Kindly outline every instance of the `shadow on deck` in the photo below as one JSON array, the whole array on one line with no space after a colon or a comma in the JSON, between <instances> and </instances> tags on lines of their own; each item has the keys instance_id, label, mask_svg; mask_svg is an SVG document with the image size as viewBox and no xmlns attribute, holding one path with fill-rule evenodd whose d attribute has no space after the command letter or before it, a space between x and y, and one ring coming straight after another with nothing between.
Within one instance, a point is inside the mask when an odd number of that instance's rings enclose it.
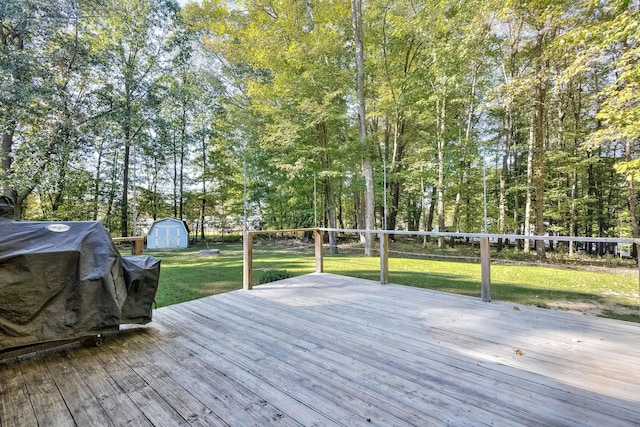
<instances>
[{"instance_id":1,"label":"shadow on deck","mask_svg":"<svg viewBox=\"0 0 640 427\"><path fill-rule=\"evenodd\" d=\"M108 337L102 347L88 349L77 343L0 363L0 423L3 427L17 425L241 425L484 425L637 425L640 421L640 352L640 325L499 302L485 303L473 298L328 274L312 274L256 287L253 291L237 291L158 309L150 325L126 329Z\"/></svg>"}]
</instances>

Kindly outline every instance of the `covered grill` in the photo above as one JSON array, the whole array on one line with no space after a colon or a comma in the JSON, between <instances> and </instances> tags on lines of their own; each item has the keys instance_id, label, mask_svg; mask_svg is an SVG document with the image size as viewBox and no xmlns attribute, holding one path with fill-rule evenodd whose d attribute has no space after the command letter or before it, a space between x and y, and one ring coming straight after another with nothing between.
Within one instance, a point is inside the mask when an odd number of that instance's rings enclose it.
<instances>
[{"instance_id":1,"label":"covered grill","mask_svg":"<svg viewBox=\"0 0 640 427\"><path fill-rule=\"evenodd\" d=\"M0 353L16 348L36 344L94 336L119 329L119 325L128 323L143 324L151 321L153 304L159 279L160 261L149 256L121 257L107 230L99 222L40 222L16 221L0 217Z\"/></svg>"}]
</instances>

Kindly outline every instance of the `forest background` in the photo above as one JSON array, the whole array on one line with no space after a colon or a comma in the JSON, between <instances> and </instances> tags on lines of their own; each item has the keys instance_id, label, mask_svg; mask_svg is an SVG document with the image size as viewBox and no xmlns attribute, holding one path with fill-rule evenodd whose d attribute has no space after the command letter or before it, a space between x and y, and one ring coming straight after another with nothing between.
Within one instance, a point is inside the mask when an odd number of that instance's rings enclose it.
<instances>
[{"instance_id":1,"label":"forest background","mask_svg":"<svg viewBox=\"0 0 640 427\"><path fill-rule=\"evenodd\" d=\"M15 217L34 220L99 220L115 234L129 236L154 219L170 216L183 219L203 238L206 231L234 229L243 223L244 176L247 183L248 215L254 228L310 227L316 224L332 227L483 232L483 183L486 170L488 232L550 234L574 236L639 237L636 209L640 176L640 1L624 0L422 0L370 1L303 0L203 1L182 6L171 0L3 0L0 6L0 190L16 201ZM317 188L318 208L314 213L314 183ZM544 245L538 245L538 256L544 257Z\"/></svg>"}]
</instances>

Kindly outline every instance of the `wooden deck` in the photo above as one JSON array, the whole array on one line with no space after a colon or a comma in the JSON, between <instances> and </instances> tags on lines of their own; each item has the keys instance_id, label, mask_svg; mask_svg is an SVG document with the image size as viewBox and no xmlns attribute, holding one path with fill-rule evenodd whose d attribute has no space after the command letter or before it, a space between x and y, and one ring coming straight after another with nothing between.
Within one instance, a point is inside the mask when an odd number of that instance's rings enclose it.
<instances>
[{"instance_id":1,"label":"wooden deck","mask_svg":"<svg viewBox=\"0 0 640 427\"><path fill-rule=\"evenodd\" d=\"M152 324L124 330L106 340L102 347L88 348L75 344L0 363L0 426L197 425L205 426L324 425L362 426L443 425L546 425L605 426L640 425L640 325L499 302L483 303L478 299L401 286L388 285L327 274L313 274L256 287L253 291L237 291L156 310Z\"/></svg>"}]
</instances>

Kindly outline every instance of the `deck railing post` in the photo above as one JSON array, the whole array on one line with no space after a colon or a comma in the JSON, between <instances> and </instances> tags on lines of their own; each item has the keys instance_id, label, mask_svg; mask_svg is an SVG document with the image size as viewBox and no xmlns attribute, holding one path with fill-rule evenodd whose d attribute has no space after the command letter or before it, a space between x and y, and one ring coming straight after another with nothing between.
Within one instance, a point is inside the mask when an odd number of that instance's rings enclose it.
<instances>
[{"instance_id":1,"label":"deck railing post","mask_svg":"<svg viewBox=\"0 0 640 427\"><path fill-rule=\"evenodd\" d=\"M323 273L323 232L317 229L314 229L315 256L316 264L316 273Z\"/></svg>"},{"instance_id":2,"label":"deck railing post","mask_svg":"<svg viewBox=\"0 0 640 427\"><path fill-rule=\"evenodd\" d=\"M112 238L113 243L121 243L125 242L131 244L131 255L142 255L144 251L144 237L140 236L135 236L131 237L126 237Z\"/></svg>"},{"instance_id":3,"label":"deck railing post","mask_svg":"<svg viewBox=\"0 0 640 427\"><path fill-rule=\"evenodd\" d=\"M380 233L380 284L389 284L388 273L388 255L389 237L388 233Z\"/></svg>"},{"instance_id":4,"label":"deck railing post","mask_svg":"<svg viewBox=\"0 0 640 427\"><path fill-rule=\"evenodd\" d=\"M481 271L482 284L481 285L481 295L482 301L488 302L491 301L490 292L491 285L490 268L490 246L488 237L480 237L480 249Z\"/></svg>"},{"instance_id":5,"label":"deck railing post","mask_svg":"<svg viewBox=\"0 0 640 427\"><path fill-rule=\"evenodd\" d=\"M133 255L142 255L144 250L144 238L139 238L133 241L132 251Z\"/></svg>"},{"instance_id":6,"label":"deck railing post","mask_svg":"<svg viewBox=\"0 0 640 427\"><path fill-rule=\"evenodd\" d=\"M250 232L245 230L243 238L243 290L252 290L252 262L253 236Z\"/></svg>"}]
</instances>

